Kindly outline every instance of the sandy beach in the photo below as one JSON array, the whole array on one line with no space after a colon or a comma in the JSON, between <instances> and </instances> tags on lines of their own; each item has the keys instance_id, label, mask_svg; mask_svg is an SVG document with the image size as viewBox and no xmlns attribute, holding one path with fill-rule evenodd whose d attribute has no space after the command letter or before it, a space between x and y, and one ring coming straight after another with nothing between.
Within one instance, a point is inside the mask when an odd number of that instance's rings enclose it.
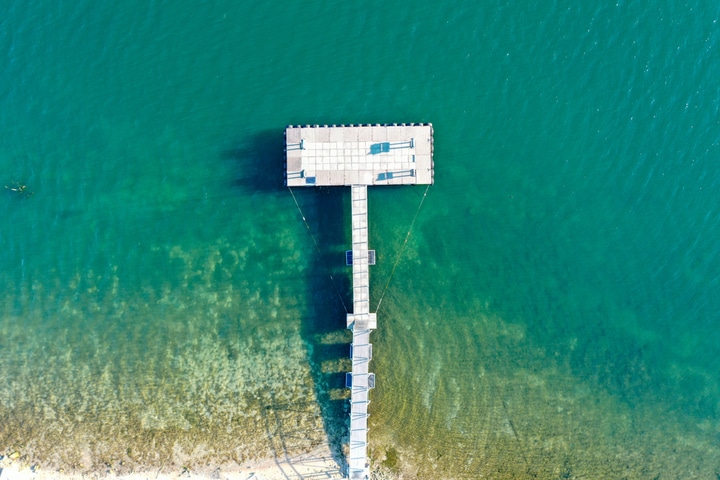
<instances>
[{"instance_id":1,"label":"sandy beach","mask_svg":"<svg viewBox=\"0 0 720 480\"><path fill-rule=\"evenodd\" d=\"M179 478L201 480L278 480L301 479L336 479L343 478L341 467L334 458L328 446L323 445L310 452L286 458L272 458L246 463L242 465L230 464L217 467L209 467L195 471L184 470L176 471L150 471L117 476L113 471L89 473L69 473L39 469L25 463L20 459L15 459L5 456L0 461L0 480L81 480L96 479L119 480L166 480Z\"/></svg>"}]
</instances>

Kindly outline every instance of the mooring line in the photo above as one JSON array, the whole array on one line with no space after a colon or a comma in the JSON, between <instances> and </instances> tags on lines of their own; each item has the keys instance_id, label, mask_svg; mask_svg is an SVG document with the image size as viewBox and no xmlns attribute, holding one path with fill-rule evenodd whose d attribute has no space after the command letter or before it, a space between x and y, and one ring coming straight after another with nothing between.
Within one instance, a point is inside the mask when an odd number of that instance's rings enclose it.
<instances>
[{"instance_id":1,"label":"mooring line","mask_svg":"<svg viewBox=\"0 0 720 480\"><path fill-rule=\"evenodd\" d=\"M314 244L319 255L322 255L319 245L313 234L309 224L293 192L291 187L288 188L304 223L308 234L311 238ZM348 309L338 288L333 275L331 273L329 276L331 280L333 287L341 302L346 313L349 313Z\"/></svg>"},{"instance_id":2,"label":"mooring line","mask_svg":"<svg viewBox=\"0 0 720 480\"><path fill-rule=\"evenodd\" d=\"M428 184L408 230L406 237L394 264L390 275L387 281L375 311L376 314L380 309L382 302L397 268L399 263L402 258L403 253L411 235L414 225L425 200L431 184Z\"/></svg>"}]
</instances>

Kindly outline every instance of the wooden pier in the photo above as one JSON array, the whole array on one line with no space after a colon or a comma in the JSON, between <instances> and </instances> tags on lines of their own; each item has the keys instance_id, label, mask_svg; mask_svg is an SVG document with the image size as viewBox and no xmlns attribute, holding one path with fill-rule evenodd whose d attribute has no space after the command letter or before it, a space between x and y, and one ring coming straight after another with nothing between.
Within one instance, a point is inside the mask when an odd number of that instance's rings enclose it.
<instances>
[{"instance_id":1,"label":"wooden pier","mask_svg":"<svg viewBox=\"0 0 720 480\"><path fill-rule=\"evenodd\" d=\"M346 384L351 390L349 450L347 476L352 479L369 479L370 473L367 450L369 392L375 385L375 375L368 370L372 358L371 331L377 328L377 316L370 311L369 265L374 262L374 252L369 249L367 187L373 185L408 185L433 183L433 129L431 124L288 126L285 132L285 182L288 187L351 186L352 255L352 271L353 311L347 315L347 328L352 330L353 338L351 346L352 371L347 374Z\"/></svg>"}]
</instances>

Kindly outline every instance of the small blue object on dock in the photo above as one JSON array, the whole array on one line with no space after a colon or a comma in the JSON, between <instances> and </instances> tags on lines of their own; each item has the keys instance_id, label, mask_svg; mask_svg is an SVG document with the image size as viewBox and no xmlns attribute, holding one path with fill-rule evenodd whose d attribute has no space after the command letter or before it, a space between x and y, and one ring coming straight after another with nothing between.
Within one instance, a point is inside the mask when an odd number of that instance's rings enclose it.
<instances>
[{"instance_id":1,"label":"small blue object on dock","mask_svg":"<svg viewBox=\"0 0 720 480\"><path fill-rule=\"evenodd\" d=\"M383 143L378 143L372 144L370 149L370 153L374 155L382 153L386 153L390 151L390 142L381 142Z\"/></svg>"},{"instance_id":2,"label":"small blue object on dock","mask_svg":"<svg viewBox=\"0 0 720 480\"><path fill-rule=\"evenodd\" d=\"M348 250L345 252L346 266L353 266L353 250ZM376 254L375 250L368 250L368 265L376 265Z\"/></svg>"}]
</instances>

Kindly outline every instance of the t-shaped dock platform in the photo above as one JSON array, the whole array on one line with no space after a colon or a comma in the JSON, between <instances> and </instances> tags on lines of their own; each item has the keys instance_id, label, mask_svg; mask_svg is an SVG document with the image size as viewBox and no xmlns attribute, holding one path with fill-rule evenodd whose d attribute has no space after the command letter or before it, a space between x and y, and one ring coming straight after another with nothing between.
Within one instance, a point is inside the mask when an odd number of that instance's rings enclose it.
<instances>
[{"instance_id":1,"label":"t-shaped dock platform","mask_svg":"<svg viewBox=\"0 0 720 480\"><path fill-rule=\"evenodd\" d=\"M351 398L348 475L352 479L369 479L370 473L367 455L367 425L369 398L369 390L375 386L375 375L368 370L373 351L369 337L372 330L377 328L376 314L369 311L369 264L367 187L373 185L408 185L433 183L433 129L431 124L385 124L387 125L289 126L285 130L286 150L285 182L288 187L351 186L352 250L353 287L353 312L347 314L347 327L352 330L353 338L351 347L352 371L347 374L347 386L351 388Z\"/></svg>"}]
</instances>

